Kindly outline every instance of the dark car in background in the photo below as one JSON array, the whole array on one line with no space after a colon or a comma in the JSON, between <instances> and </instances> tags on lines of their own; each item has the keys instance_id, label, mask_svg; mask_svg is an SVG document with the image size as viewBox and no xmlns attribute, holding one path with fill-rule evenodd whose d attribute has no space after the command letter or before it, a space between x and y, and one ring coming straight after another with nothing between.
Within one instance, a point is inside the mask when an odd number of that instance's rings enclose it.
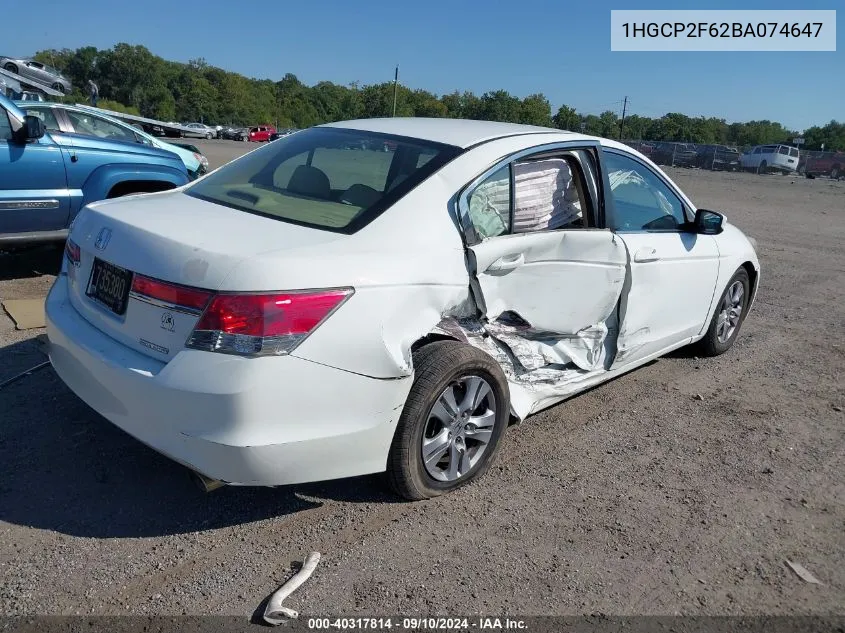
<instances>
[{"instance_id":1,"label":"dark car in background","mask_svg":"<svg viewBox=\"0 0 845 633\"><path fill-rule=\"evenodd\" d=\"M660 142L655 145L649 156L651 160L660 165L672 166L693 167L696 163L697 154L696 145L689 143L682 143Z\"/></svg>"},{"instance_id":2,"label":"dark car in background","mask_svg":"<svg viewBox=\"0 0 845 633\"><path fill-rule=\"evenodd\" d=\"M738 148L721 145L709 145L701 145L697 146L696 166L705 169L735 171L740 169L740 153Z\"/></svg>"},{"instance_id":3,"label":"dark car in background","mask_svg":"<svg viewBox=\"0 0 845 633\"><path fill-rule=\"evenodd\" d=\"M221 132L221 138L228 140L233 140L246 142L249 136L249 132L248 128L229 126L231 127L225 127Z\"/></svg>"},{"instance_id":4,"label":"dark car in background","mask_svg":"<svg viewBox=\"0 0 845 633\"><path fill-rule=\"evenodd\" d=\"M798 171L810 176L828 176L835 179L845 176L845 152L839 151L837 152L808 152L804 153L805 159L799 167Z\"/></svg>"}]
</instances>

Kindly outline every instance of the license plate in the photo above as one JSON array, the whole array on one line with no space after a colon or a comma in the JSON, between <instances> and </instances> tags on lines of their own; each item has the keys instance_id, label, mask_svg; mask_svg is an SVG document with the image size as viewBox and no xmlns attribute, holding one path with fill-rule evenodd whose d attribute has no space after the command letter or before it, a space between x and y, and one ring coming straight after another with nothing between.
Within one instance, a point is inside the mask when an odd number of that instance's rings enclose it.
<instances>
[{"instance_id":1,"label":"license plate","mask_svg":"<svg viewBox=\"0 0 845 633\"><path fill-rule=\"evenodd\" d=\"M132 279L132 272L99 259L94 258L92 273L86 293L90 297L118 315L123 315L126 311Z\"/></svg>"}]
</instances>

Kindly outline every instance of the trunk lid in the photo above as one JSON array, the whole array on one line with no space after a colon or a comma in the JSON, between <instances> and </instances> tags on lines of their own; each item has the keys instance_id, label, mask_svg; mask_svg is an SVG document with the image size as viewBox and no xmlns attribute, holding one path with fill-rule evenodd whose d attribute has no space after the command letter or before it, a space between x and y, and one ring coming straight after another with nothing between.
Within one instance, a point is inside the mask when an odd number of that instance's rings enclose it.
<instances>
[{"instance_id":1,"label":"trunk lid","mask_svg":"<svg viewBox=\"0 0 845 633\"><path fill-rule=\"evenodd\" d=\"M78 265L67 264L71 302L80 313L97 328L130 348L165 362L182 350L201 314L201 310L131 290L132 280L138 276L213 292L219 289L231 271L244 261L269 252L298 250L341 239L345 236L273 220L197 199L179 192L166 192L97 203L85 208L75 220L70 238L80 249ZM97 284L93 277L96 259L97 274L108 293L125 297L124 305L107 305L93 296ZM243 291L261 290L244 286Z\"/></svg>"}]
</instances>

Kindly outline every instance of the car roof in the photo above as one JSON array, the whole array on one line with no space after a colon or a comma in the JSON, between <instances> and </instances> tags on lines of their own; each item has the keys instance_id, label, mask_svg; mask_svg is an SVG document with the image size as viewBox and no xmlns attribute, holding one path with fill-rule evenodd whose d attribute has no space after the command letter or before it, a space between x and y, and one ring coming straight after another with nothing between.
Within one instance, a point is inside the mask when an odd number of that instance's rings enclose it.
<instances>
[{"instance_id":1,"label":"car roof","mask_svg":"<svg viewBox=\"0 0 845 633\"><path fill-rule=\"evenodd\" d=\"M557 129L510 123L460 119L440 118L413 118L395 117L352 120L325 124L317 127L330 127L350 129L403 136L466 148L488 141L505 137L532 134L557 134L565 136L566 140L591 139L595 138Z\"/></svg>"}]
</instances>

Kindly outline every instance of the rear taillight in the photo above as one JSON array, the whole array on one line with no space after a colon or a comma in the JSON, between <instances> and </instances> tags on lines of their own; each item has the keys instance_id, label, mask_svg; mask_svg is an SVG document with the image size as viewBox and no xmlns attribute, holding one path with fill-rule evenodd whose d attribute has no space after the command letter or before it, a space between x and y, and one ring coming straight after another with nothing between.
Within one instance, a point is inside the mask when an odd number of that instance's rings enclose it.
<instances>
[{"instance_id":1,"label":"rear taillight","mask_svg":"<svg viewBox=\"0 0 845 633\"><path fill-rule=\"evenodd\" d=\"M197 324L186 345L190 348L208 351L250 356L279 355L289 353L298 345L354 292L351 288L314 291L254 294L223 294L215 295Z\"/></svg>"},{"instance_id":2,"label":"rear taillight","mask_svg":"<svg viewBox=\"0 0 845 633\"><path fill-rule=\"evenodd\" d=\"M65 254L70 264L78 267L80 263L81 253L80 247L72 239L68 238L66 242L65 249Z\"/></svg>"},{"instance_id":3,"label":"rear taillight","mask_svg":"<svg viewBox=\"0 0 845 633\"><path fill-rule=\"evenodd\" d=\"M135 274L133 280L131 290L137 295L162 302L178 308L185 308L198 313L204 309L212 295L211 292L161 281L141 275Z\"/></svg>"}]
</instances>

